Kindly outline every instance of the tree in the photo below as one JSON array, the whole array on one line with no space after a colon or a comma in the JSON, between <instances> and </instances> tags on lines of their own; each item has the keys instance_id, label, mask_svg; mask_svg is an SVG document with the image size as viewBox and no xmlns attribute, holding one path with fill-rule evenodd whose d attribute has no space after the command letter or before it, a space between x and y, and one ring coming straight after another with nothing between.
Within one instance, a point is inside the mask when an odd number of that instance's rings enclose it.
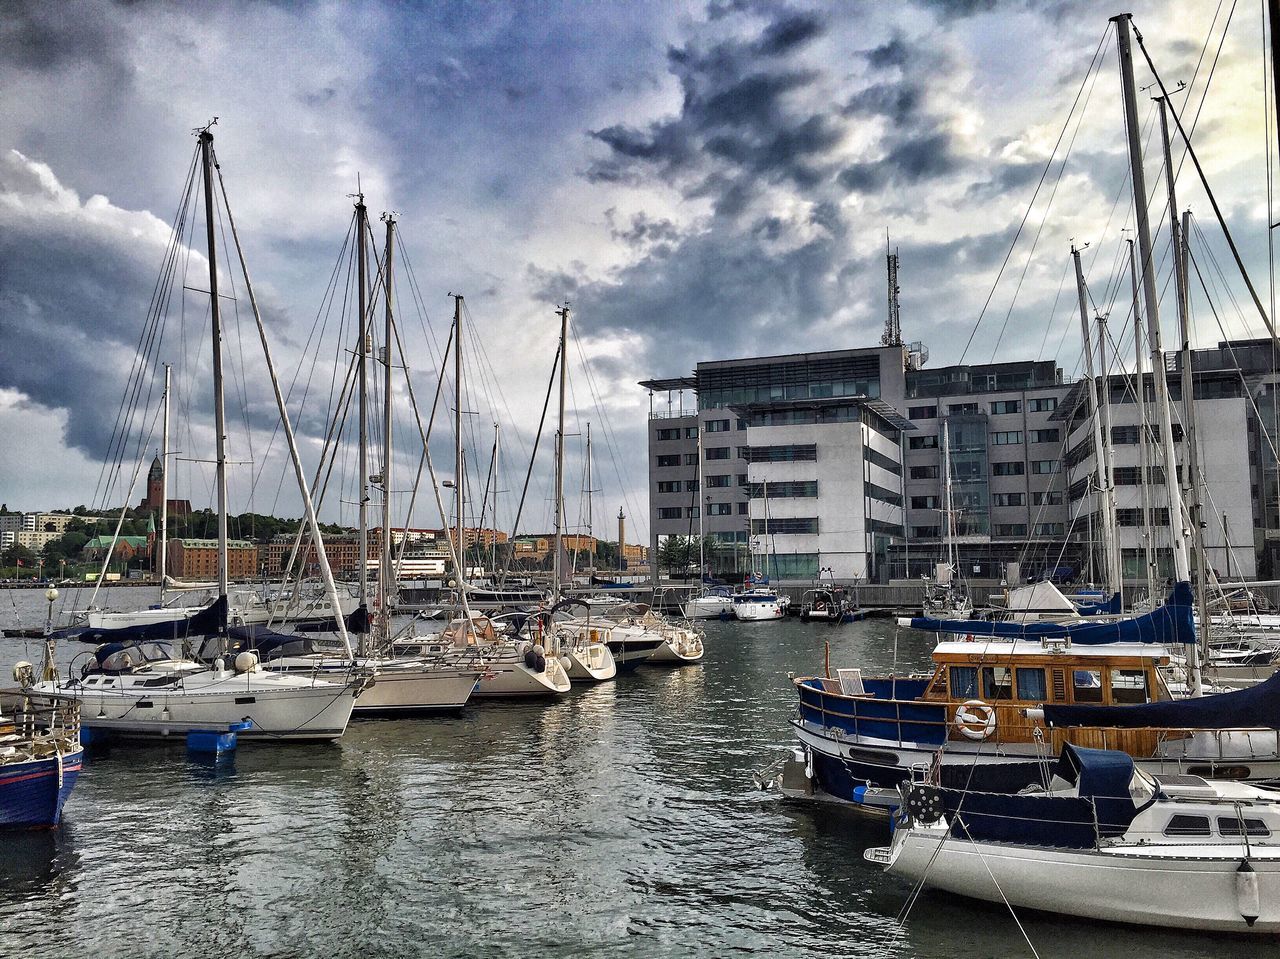
<instances>
[{"instance_id":1,"label":"tree","mask_svg":"<svg viewBox=\"0 0 1280 959\"><path fill-rule=\"evenodd\" d=\"M673 535L667 537L660 548L658 559L660 566L665 568L673 575L678 572L683 575L687 574L692 563L696 563L698 553L696 538Z\"/></svg>"},{"instance_id":2,"label":"tree","mask_svg":"<svg viewBox=\"0 0 1280 959\"><path fill-rule=\"evenodd\" d=\"M0 565L8 567L15 567L20 564L25 567L34 567L37 559L36 555L30 548L18 543L14 543L5 550L0 556Z\"/></svg>"}]
</instances>

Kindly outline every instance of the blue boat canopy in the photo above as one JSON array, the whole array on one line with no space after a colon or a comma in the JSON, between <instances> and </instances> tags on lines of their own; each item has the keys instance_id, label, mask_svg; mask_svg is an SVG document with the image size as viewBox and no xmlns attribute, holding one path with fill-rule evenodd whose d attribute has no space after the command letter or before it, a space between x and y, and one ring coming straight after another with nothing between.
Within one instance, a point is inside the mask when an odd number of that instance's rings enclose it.
<instances>
[{"instance_id":1,"label":"blue boat canopy","mask_svg":"<svg viewBox=\"0 0 1280 959\"><path fill-rule=\"evenodd\" d=\"M1014 639L1068 638L1073 644L1096 645L1120 642L1151 643L1169 645L1194 645L1197 639L1192 612L1193 594L1189 582L1177 582L1164 605L1146 614L1104 623L1088 622L1039 622L1023 623L977 620L945 620L928 617L914 617L909 622L910 628L939 633Z\"/></svg>"},{"instance_id":2,"label":"blue boat canopy","mask_svg":"<svg viewBox=\"0 0 1280 959\"><path fill-rule=\"evenodd\" d=\"M1081 616L1107 615L1115 615L1121 613L1122 603L1121 593L1117 592L1106 602L1094 603L1083 603L1077 605L1077 610Z\"/></svg>"},{"instance_id":3,"label":"blue boat canopy","mask_svg":"<svg viewBox=\"0 0 1280 959\"><path fill-rule=\"evenodd\" d=\"M220 596L215 602L191 615L166 621L118 628L86 629L77 634L76 638L82 642L97 644L149 641L175 641L191 637L213 635L226 631L228 604L226 596Z\"/></svg>"},{"instance_id":4,"label":"blue boat canopy","mask_svg":"<svg viewBox=\"0 0 1280 959\"><path fill-rule=\"evenodd\" d=\"M1280 729L1280 672L1252 687L1195 698L1128 705L1060 705L1046 704L1042 707L1047 723L1057 727L1078 726L1113 728L1133 728L1156 727L1205 729L1250 728Z\"/></svg>"}]
</instances>

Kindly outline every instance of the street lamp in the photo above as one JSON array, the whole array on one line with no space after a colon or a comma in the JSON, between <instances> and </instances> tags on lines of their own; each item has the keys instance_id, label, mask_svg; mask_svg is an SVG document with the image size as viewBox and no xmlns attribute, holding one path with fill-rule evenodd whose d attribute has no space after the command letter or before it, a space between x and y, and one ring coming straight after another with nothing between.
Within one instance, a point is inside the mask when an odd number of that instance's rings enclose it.
<instances>
[{"instance_id":1,"label":"street lamp","mask_svg":"<svg viewBox=\"0 0 1280 959\"><path fill-rule=\"evenodd\" d=\"M60 595L56 588L50 587L45 592L45 598L48 604L46 622L44 631L45 643L45 653L42 674L43 681L51 681L56 678L56 671L54 665L54 646L52 622L54 604Z\"/></svg>"}]
</instances>

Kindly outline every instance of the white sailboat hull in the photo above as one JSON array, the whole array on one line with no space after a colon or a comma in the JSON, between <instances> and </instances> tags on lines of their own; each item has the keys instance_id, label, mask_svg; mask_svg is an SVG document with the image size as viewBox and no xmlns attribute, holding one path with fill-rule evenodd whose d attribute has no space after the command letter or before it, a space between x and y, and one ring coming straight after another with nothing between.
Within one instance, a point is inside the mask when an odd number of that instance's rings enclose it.
<instances>
[{"instance_id":1,"label":"white sailboat hull","mask_svg":"<svg viewBox=\"0 0 1280 959\"><path fill-rule=\"evenodd\" d=\"M550 656L546 657L545 668L539 671L527 665L514 646L508 652L493 658L485 656L485 670L473 694L476 699L552 697L566 694L571 688L570 678L558 660Z\"/></svg>"},{"instance_id":2,"label":"white sailboat hull","mask_svg":"<svg viewBox=\"0 0 1280 959\"><path fill-rule=\"evenodd\" d=\"M733 603L731 597L703 596L690 599L682 607L682 614L689 619L717 619L733 615Z\"/></svg>"},{"instance_id":3,"label":"white sailboat hull","mask_svg":"<svg viewBox=\"0 0 1280 959\"><path fill-rule=\"evenodd\" d=\"M1242 916L1237 891L1237 871L1246 854L1244 847L1225 847L1207 856L1204 847L1150 848L1050 849L947 838L941 828L900 829L891 848L868 851L867 858L884 865L888 873L962 896L999 903L1006 899L1012 906L1102 920L1167 927L1247 933L1280 933L1280 859L1275 848L1255 849L1248 858L1257 876L1261 914L1251 927Z\"/></svg>"},{"instance_id":4,"label":"white sailboat hull","mask_svg":"<svg viewBox=\"0 0 1280 959\"><path fill-rule=\"evenodd\" d=\"M785 615L785 608L778 602L741 602L733 604L733 616L740 621L770 621L783 619Z\"/></svg>"},{"instance_id":5,"label":"white sailboat hull","mask_svg":"<svg viewBox=\"0 0 1280 959\"><path fill-rule=\"evenodd\" d=\"M378 669L373 684L362 693L355 705L355 715L390 714L407 714L440 711L444 712L462 710L479 684L482 674L480 670L449 667L421 667L410 665L389 664Z\"/></svg>"},{"instance_id":6,"label":"white sailboat hull","mask_svg":"<svg viewBox=\"0 0 1280 959\"><path fill-rule=\"evenodd\" d=\"M609 647L602 643L591 643L586 645L567 648L562 651L562 662L567 661L566 671L572 682L597 682L610 680L616 677L617 667Z\"/></svg>"},{"instance_id":7,"label":"white sailboat hull","mask_svg":"<svg viewBox=\"0 0 1280 959\"><path fill-rule=\"evenodd\" d=\"M33 687L36 692L56 692L80 701L83 728L128 738L165 738L184 735L191 730L223 730L230 724L250 720L252 727L238 734L240 738L278 741L338 739L346 729L360 684L323 681L259 673L237 674L229 672L220 677L216 672L201 680L191 677L172 686L143 687L130 685L123 688L45 683Z\"/></svg>"}]
</instances>

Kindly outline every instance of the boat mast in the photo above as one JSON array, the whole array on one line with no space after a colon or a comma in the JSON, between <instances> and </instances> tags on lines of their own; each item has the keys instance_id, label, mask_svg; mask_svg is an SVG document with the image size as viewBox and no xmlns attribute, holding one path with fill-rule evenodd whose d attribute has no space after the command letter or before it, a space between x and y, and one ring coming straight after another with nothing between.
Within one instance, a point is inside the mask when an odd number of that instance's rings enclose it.
<instances>
[{"instance_id":1,"label":"boat mast","mask_svg":"<svg viewBox=\"0 0 1280 959\"><path fill-rule=\"evenodd\" d=\"M499 529L498 516L500 435L500 425L495 420L494 427L494 444L492 458L492 477L493 489L492 512L493 535L491 543L491 569L496 570L498 566L497 554L498 550L497 534Z\"/></svg>"},{"instance_id":2,"label":"boat mast","mask_svg":"<svg viewBox=\"0 0 1280 959\"><path fill-rule=\"evenodd\" d=\"M559 602L561 594L561 585L563 573L561 556L563 547L563 466L565 427L567 339L569 308L567 304L555 312L561 321L560 341L559 345L561 360L559 372L559 405L555 452L555 522L553 576L553 602Z\"/></svg>"},{"instance_id":3,"label":"boat mast","mask_svg":"<svg viewBox=\"0 0 1280 959\"><path fill-rule=\"evenodd\" d=\"M1209 623L1206 592L1208 566L1205 556L1199 492L1199 467L1195 425L1194 384L1190 338L1188 266L1186 258L1188 246L1189 214L1179 224L1176 195L1175 172L1172 162L1167 113L1169 108L1166 97L1155 97L1158 105L1170 227L1170 242L1173 255L1175 287L1181 345L1184 466L1182 487L1187 507L1196 561L1197 577L1196 592L1201 628L1202 641L1207 642Z\"/></svg>"},{"instance_id":4,"label":"boat mast","mask_svg":"<svg viewBox=\"0 0 1280 959\"><path fill-rule=\"evenodd\" d=\"M592 463L590 423L588 421L587 426L586 451L586 484L587 528L589 559L589 566L593 575L595 571L595 542L593 532L592 497Z\"/></svg>"},{"instance_id":5,"label":"boat mast","mask_svg":"<svg viewBox=\"0 0 1280 959\"><path fill-rule=\"evenodd\" d=\"M1154 606L1156 591L1156 565L1154 547L1154 525L1151 518L1151 499L1148 481L1150 462L1150 425L1145 390L1142 321L1134 239L1128 238L1132 301L1133 305L1136 389L1140 425L1139 444L1139 485L1143 515L1142 530L1148 603Z\"/></svg>"},{"instance_id":6,"label":"boat mast","mask_svg":"<svg viewBox=\"0 0 1280 959\"><path fill-rule=\"evenodd\" d=\"M702 589L705 579L705 516L706 508L709 504L709 497L704 491L702 426L699 421L697 428L696 450L697 462L697 481L700 497L703 497L702 507L699 512L699 588Z\"/></svg>"},{"instance_id":7,"label":"boat mast","mask_svg":"<svg viewBox=\"0 0 1280 959\"><path fill-rule=\"evenodd\" d=\"M1112 536L1106 545L1108 560L1114 575L1114 582L1110 584L1110 591L1105 599L1109 601L1113 595L1119 595L1123 607L1123 566L1117 516L1117 499L1114 478L1112 431L1109 395L1110 387L1107 344L1109 340L1107 316L1099 313L1096 317L1099 363L1099 394L1098 399L1102 422L1104 468L1108 483L1105 506L1111 525Z\"/></svg>"},{"instance_id":8,"label":"boat mast","mask_svg":"<svg viewBox=\"0 0 1280 959\"><path fill-rule=\"evenodd\" d=\"M168 507L168 463L169 451L171 364L165 363L164 370L163 413L161 459L161 519L157 567L160 585L160 600L163 604L166 584L167 561Z\"/></svg>"},{"instance_id":9,"label":"boat mast","mask_svg":"<svg viewBox=\"0 0 1280 959\"><path fill-rule=\"evenodd\" d=\"M383 641L390 644L390 608L392 571L391 556L391 507L390 500L392 488L392 402L393 398L392 383L394 328L393 311L393 266L395 218L393 214L383 214L386 227L384 277L383 281L385 310L384 339L383 460L381 475L383 491L381 526L381 551L379 581L379 617L383 626Z\"/></svg>"},{"instance_id":10,"label":"boat mast","mask_svg":"<svg viewBox=\"0 0 1280 959\"><path fill-rule=\"evenodd\" d=\"M1131 14L1123 14L1111 19L1116 24L1118 55L1131 173L1131 183L1140 255L1143 266L1142 275L1157 411L1159 417L1166 489L1170 508L1169 526L1175 579L1184 582L1190 581L1190 564L1184 526L1182 500L1177 482L1177 465L1172 433L1171 413L1161 340L1154 262L1147 206L1147 193L1139 134L1130 31ZM1192 644L1187 648L1192 696L1202 693L1198 646Z\"/></svg>"},{"instance_id":11,"label":"boat mast","mask_svg":"<svg viewBox=\"0 0 1280 959\"><path fill-rule=\"evenodd\" d=\"M1115 537L1114 493L1111 480L1110 448L1105 435L1099 392L1107 389L1107 384L1095 376L1094 356L1088 316L1087 293L1082 270L1080 251L1073 245L1071 249L1076 279L1086 373L1089 386L1093 442L1095 449L1095 471L1100 499L1102 550L1101 548L1102 571L1108 598L1118 589L1119 578L1113 564L1113 545Z\"/></svg>"},{"instance_id":12,"label":"boat mast","mask_svg":"<svg viewBox=\"0 0 1280 959\"><path fill-rule=\"evenodd\" d=\"M464 538L464 497L462 428L463 372L462 335L462 310L463 296L459 294L450 294L455 300L454 322L455 396L455 490L458 588L460 592L465 592L466 568Z\"/></svg>"},{"instance_id":13,"label":"boat mast","mask_svg":"<svg viewBox=\"0 0 1280 959\"><path fill-rule=\"evenodd\" d=\"M368 315L368 270L366 237L367 227L367 209L361 192L355 205L356 217L358 291L358 337L357 350L358 386L358 602L367 612L369 599L368 546L369 465L368 460L368 358L369 346ZM367 634L362 634L359 640L360 653L367 656Z\"/></svg>"},{"instance_id":14,"label":"boat mast","mask_svg":"<svg viewBox=\"0 0 1280 959\"><path fill-rule=\"evenodd\" d=\"M206 128L199 133L204 190L211 312L211 333L213 356L212 372L213 376L216 443L215 478L217 510L218 562L218 591L220 599L225 600L228 593L228 578L229 574L226 457L226 434L222 355L222 334L217 277L214 195L212 177L212 148L213 134Z\"/></svg>"},{"instance_id":15,"label":"boat mast","mask_svg":"<svg viewBox=\"0 0 1280 959\"><path fill-rule=\"evenodd\" d=\"M954 556L953 528L954 516L952 505L952 484L949 454L949 430L948 421L944 419L942 425L942 439L943 449L942 453L944 473L944 512L945 516L944 533L944 539L947 562L954 575L958 572Z\"/></svg>"}]
</instances>

